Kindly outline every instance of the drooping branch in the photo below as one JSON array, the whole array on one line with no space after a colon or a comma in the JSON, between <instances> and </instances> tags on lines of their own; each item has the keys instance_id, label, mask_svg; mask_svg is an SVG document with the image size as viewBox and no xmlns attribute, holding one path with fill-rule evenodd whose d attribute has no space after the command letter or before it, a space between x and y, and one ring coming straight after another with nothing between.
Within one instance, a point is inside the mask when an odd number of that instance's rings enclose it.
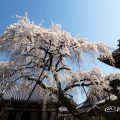
<instances>
[{"instance_id":1,"label":"drooping branch","mask_svg":"<svg viewBox=\"0 0 120 120\"><path fill-rule=\"evenodd\" d=\"M62 67L57 70L55 71L58 72L62 70L69 70L70 72L71 69L66 67Z\"/></svg>"},{"instance_id":2,"label":"drooping branch","mask_svg":"<svg viewBox=\"0 0 120 120\"><path fill-rule=\"evenodd\" d=\"M71 89L76 87L80 87L82 85L78 84L72 84L74 85L67 86L64 90L65 92Z\"/></svg>"}]
</instances>

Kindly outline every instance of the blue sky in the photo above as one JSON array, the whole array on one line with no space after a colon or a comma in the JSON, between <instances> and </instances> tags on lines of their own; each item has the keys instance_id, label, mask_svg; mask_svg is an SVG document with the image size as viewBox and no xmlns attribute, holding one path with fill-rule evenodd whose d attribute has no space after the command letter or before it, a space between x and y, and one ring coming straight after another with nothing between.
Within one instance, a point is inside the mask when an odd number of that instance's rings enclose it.
<instances>
[{"instance_id":1,"label":"blue sky","mask_svg":"<svg viewBox=\"0 0 120 120\"><path fill-rule=\"evenodd\" d=\"M1 35L8 25L16 21L16 20L13 16L17 14L18 15L22 15L26 12L29 14L30 20L36 21L34 22L38 24L43 20L44 20L43 26L48 27L51 25L51 20L52 22L61 24L64 29L69 32L76 37L79 33L79 35L84 38L87 38L92 41L97 42L103 42L109 46L115 49L117 44L117 41L120 37L120 0L28 0L1 0L0 3L0 33ZM104 64L99 62L98 62L94 65L96 65L100 66L102 70L106 73L119 72L119 70L115 69ZM1 57L1 61L7 60L6 59L3 54Z\"/></svg>"}]
</instances>

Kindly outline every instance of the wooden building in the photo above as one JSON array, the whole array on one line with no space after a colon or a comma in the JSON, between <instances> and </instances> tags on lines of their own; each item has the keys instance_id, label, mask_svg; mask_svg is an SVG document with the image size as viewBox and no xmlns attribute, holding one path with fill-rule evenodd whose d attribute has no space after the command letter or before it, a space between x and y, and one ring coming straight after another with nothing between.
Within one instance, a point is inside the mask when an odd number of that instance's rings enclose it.
<instances>
[{"instance_id":1,"label":"wooden building","mask_svg":"<svg viewBox=\"0 0 120 120\"><path fill-rule=\"evenodd\" d=\"M119 48L113 51L112 54L114 61L115 61L114 64L111 63L109 59L105 58L100 58L98 59L104 63L109 65L120 69L120 40L117 41L119 42L117 46L119 47Z\"/></svg>"},{"instance_id":2,"label":"wooden building","mask_svg":"<svg viewBox=\"0 0 120 120\"><path fill-rule=\"evenodd\" d=\"M3 92L5 94L0 94L0 120L77 120L67 111L68 110L63 108L65 107L60 107L60 103L58 104L57 98L54 94L53 96L51 95L47 96L47 100L48 99L46 103L44 103L45 98L44 98L43 94L47 94L43 91L41 91L35 90L26 105L26 102L28 97L28 93L30 93L29 89L25 87L19 90L17 90L16 86L12 86L11 88L7 89ZM2 88L1 86L0 90Z\"/></svg>"}]
</instances>

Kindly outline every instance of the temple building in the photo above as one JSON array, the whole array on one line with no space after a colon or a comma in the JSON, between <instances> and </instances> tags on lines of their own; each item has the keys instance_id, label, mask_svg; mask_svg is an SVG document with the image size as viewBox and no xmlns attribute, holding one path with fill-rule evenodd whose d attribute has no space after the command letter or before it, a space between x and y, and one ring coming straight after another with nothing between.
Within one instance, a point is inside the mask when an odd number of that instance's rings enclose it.
<instances>
[{"instance_id":1,"label":"temple building","mask_svg":"<svg viewBox=\"0 0 120 120\"><path fill-rule=\"evenodd\" d=\"M114 64L110 62L110 60L106 58L102 57L98 59L104 63L109 65L120 69L120 40L117 41L119 42L117 46L118 46L118 49L114 50L112 53L113 58L115 62L114 63Z\"/></svg>"},{"instance_id":2,"label":"temple building","mask_svg":"<svg viewBox=\"0 0 120 120\"><path fill-rule=\"evenodd\" d=\"M18 85L17 87L16 85L9 88L7 88L3 93L5 94L0 94L0 120L57 120L55 119L62 120L76 120L67 110L66 108L62 107L59 108L60 104L58 106L57 97L54 95L48 95L47 98L47 102L45 102L46 99L44 95L48 91L45 91L40 88L41 91L38 91L39 88L36 88L36 89L30 98L29 101L27 101L30 90L28 87L24 86L21 87L21 89L17 89ZM27 102L27 105L26 103Z\"/></svg>"}]
</instances>

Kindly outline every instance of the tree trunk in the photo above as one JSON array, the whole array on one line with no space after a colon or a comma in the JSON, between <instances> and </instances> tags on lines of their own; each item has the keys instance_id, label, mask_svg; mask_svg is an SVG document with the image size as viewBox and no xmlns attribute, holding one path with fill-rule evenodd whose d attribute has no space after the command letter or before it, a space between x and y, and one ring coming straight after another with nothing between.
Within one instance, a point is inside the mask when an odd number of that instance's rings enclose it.
<instances>
[{"instance_id":1,"label":"tree trunk","mask_svg":"<svg viewBox=\"0 0 120 120\"><path fill-rule=\"evenodd\" d=\"M59 92L59 100L61 101L62 105L66 107L71 114L75 117L76 117L80 120L81 120L81 116L78 110L76 109L77 105L72 99L68 98L67 97L63 91L61 89Z\"/></svg>"}]
</instances>

